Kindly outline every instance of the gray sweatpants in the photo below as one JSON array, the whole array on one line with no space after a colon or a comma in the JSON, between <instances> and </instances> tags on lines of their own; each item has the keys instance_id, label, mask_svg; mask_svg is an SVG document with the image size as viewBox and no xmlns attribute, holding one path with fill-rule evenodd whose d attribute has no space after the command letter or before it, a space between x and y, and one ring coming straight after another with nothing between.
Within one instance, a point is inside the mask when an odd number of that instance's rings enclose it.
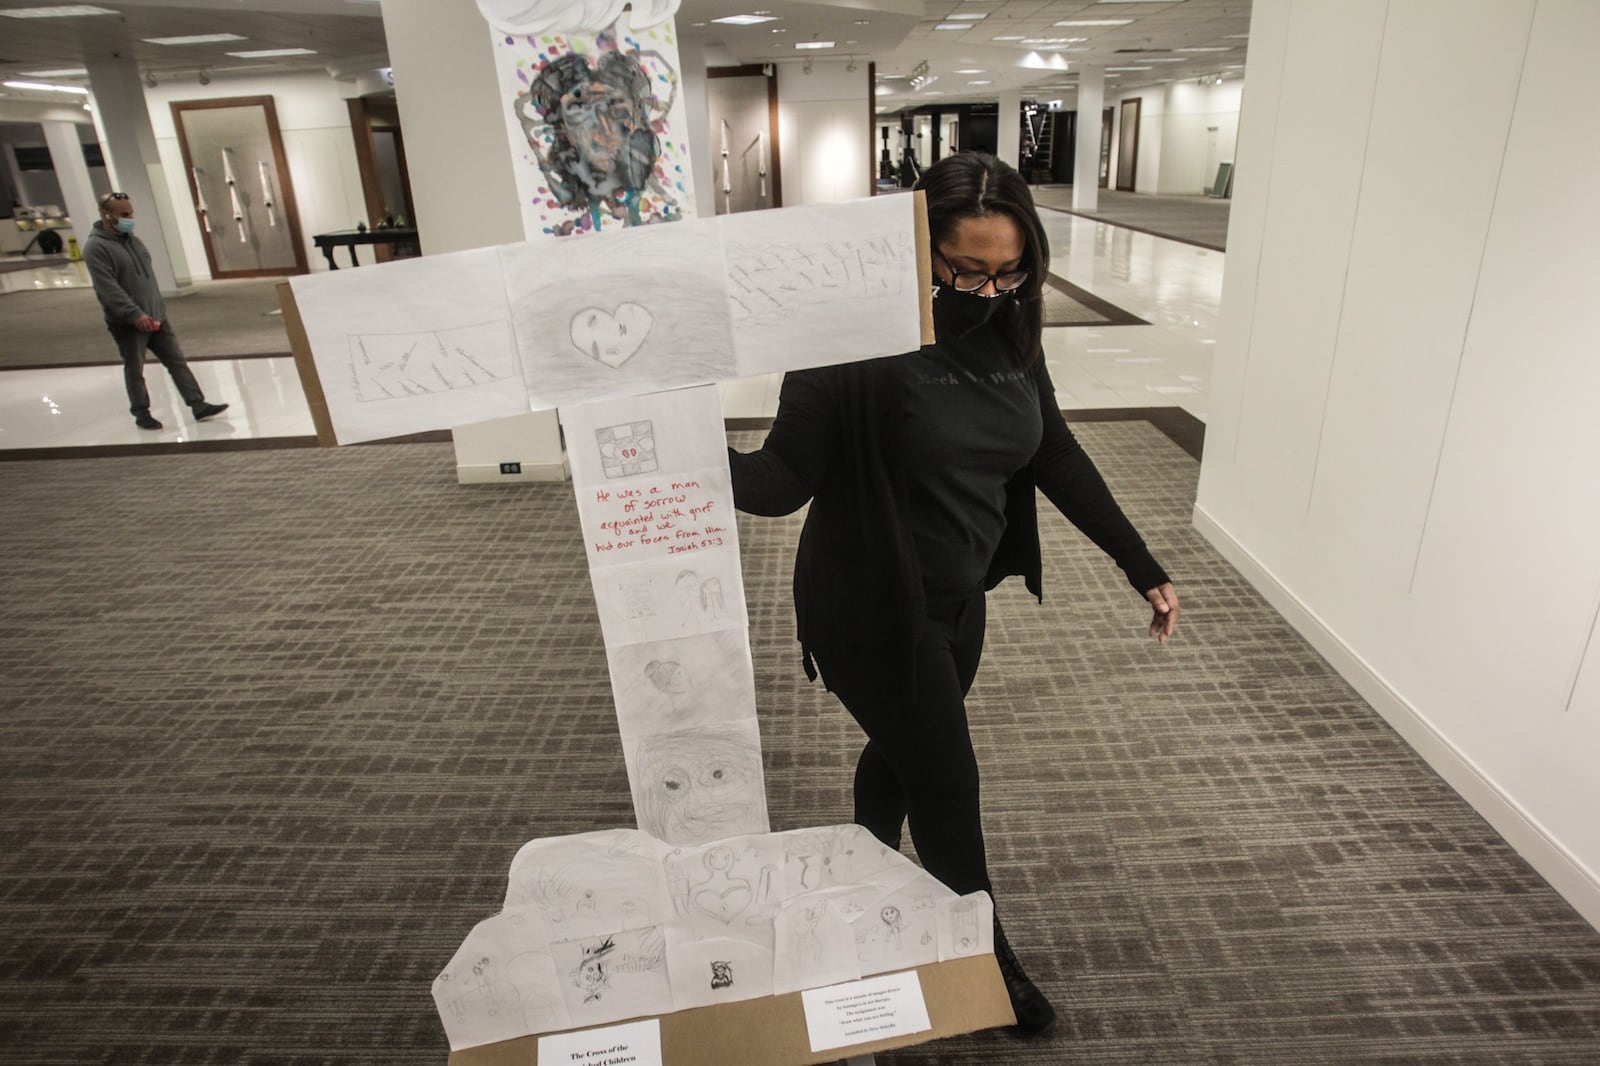
<instances>
[{"instance_id":1,"label":"gray sweatpants","mask_svg":"<svg viewBox=\"0 0 1600 1066\"><path fill-rule=\"evenodd\" d=\"M185 403L193 408L205 402L202 390L189 368L176 337L168 321L163 321L158 332L148 333L127 325L107 323L107 328L117 343L124 367L125 384L130 403L130 411L136 416L149 412L150 401L143 374L144 354L147 349L165 366Z\"/></svg>"}]
</instances>

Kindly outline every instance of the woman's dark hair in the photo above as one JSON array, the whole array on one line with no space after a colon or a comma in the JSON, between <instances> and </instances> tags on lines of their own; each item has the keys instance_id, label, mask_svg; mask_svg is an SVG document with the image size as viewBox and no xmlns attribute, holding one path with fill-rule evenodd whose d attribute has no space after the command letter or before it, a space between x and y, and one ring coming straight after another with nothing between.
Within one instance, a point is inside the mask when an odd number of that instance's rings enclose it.
<instances>
[{"instance_id":1,"label":"woman's dark hair","mask_svg":"<svg viewBox=\"0 0 1600 1066\"><path fill-rule=\"evenodd\" d=\"M1002 309L1000 321L1022 366L1030 366L1042 356L1043 288L1049 265L1048 241L1025 180L1014 168L993 156L978 152L963 152L943 158L925 171L914 187L926 194L931 243L936 249L950 239L961 220L1007 214L1018 226L1025 240L1022 267L1030 272L1027 281L1014 293L1010 307Z\"/></svg>"}]
</instances>

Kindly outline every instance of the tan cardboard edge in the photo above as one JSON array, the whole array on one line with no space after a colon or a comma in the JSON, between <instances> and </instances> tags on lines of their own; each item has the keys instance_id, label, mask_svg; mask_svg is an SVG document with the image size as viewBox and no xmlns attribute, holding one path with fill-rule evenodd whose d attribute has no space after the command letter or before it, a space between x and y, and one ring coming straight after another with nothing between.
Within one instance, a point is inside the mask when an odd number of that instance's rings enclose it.
<instances>
[{"instance_id":1,"label":"tan cardboard edge","mask_svg":"<svg viewBox=\"0 0 1600 1066\"><path fill-rule=\"evenodd\" d=\"M933 284L931 265L931 240L927 212L925 191L917 190L913 192L914 201L915 235L921 316L921 336L923 345L933 344L935 340L931 293Z\"/></svg>"},{"instance_id":2,"label":"tan cardboard edge","mask_svg":"<svg viewBox=\"0 0 1600 1066\"><path fill-rule=\"evenodd\" d=\"M995 957L986 954L916 967L932 1027L929 1031L817 1052L811 1051L800 992L681 1011L660 1017L663 1066L805 1066L837 1062L850 1057L905 1047L985 1029L1016 1024ZM451 1052L447 1066L537 1066L539 1036L528 1036Z\"/></svg>"},{"instance_id":3,"label":"tan cardboard edge","mask_svg":"<svg viewBox=\"0 0 1600 1066\"><path fill-rule=\"evenodd\" d=\"M285 281L275 286L294 360L313 421L319 445L323 447L336 447L338 443L307 335L289 282Z\"/></svg>"}]
</instances>

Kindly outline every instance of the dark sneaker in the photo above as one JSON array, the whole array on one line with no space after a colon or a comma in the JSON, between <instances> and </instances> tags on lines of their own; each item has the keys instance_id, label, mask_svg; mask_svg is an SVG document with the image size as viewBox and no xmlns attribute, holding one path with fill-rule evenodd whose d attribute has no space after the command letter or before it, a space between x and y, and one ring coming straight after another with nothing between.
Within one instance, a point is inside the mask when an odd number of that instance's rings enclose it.
<instances>
[{"instance_id":1,"label":"dark sneaker","mask_svg":"<svg viewBox=\"0 0 1600 1066\"><path fill-rule=\"evenodd\" d=\"M163 428L163 424L146 412L135 416L136 427L147 430L159 430Z\"/></svg>"},{"instance_id":2,"label":"dark sneaker","mask_svg":"<svg viewBox=\"0 0 1600 1066\"><path fill-rule=\"evenodd\" d=\"M1017 1019L1016 1029L1019 1034L1030 1037L1043 1035L1053 1028L1056 1022L1056 1012L1042 992L1025 974L997 919L995 925L995 953L1013 1010Z\"/></svg>"},{"instance_id":3,"label":"dark sneaker","mask_svg":"<svg viewBox=\"0 0 1600 1066\"><path fill-rule=\"evenodd\" d=\"M217 404L203 402L193 408L193 415L196 421L204 420L221 413L229 407L227 403Z\"/></svg>"}]
</instances>

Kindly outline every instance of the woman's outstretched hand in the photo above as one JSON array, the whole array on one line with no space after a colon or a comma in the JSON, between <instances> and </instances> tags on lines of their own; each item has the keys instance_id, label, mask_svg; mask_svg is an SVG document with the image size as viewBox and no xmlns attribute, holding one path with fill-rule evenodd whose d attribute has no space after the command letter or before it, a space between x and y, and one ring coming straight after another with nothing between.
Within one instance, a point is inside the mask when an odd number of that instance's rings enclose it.
<instances>
[{"instance_id":1,"label":"woman's outstretched hand","mask_svg":"<svg viewBox=\"0 0 1600 1066\"><path fill-rule=\"evenodd\" d=\"M1148 633L1162 643L1174 632L1179 614L1179 601L1174 586L1170 583L1166 583L1145 593L1146 598L1152 606L1153 614Z\"/></svg>"}]
</instances>

